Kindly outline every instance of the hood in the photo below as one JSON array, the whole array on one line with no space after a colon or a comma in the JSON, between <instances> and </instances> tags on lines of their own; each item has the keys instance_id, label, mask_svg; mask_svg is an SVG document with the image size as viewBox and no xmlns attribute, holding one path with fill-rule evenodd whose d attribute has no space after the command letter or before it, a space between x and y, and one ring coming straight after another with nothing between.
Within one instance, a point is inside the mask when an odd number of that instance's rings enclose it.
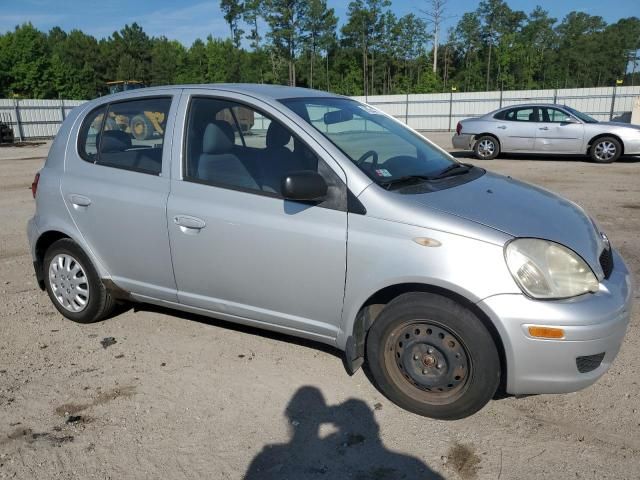
<instances>
[{"instance_id":1,"label":"hood","mask_svg":"<svg viewBox=\"0 0 640 480\"><path fill-rule=\"evenodd\" d=\"M602 270L599 264L599 255L602 249L602 239L590 217L576 204L544 189L507 177L488 172L476 180L452 188L428 193L405 196L426 207L453 215L498 230L515 237L532 237L550 240L564 245L578 253L592 268L596 273Z\"/></svg>"},{"instance_id":2,"label":"hood","mask_svg":"<svg viewBox=\"0 0 640 480\"><path fill-rule=\"evenodd\" d=\"M599 122L595 125L606 125L618 127L623 127L632 129L636 130L640 130L640 125L630 124L631 123L615 122L611 121L609 122Z\"/></svg>"}]
</instances>

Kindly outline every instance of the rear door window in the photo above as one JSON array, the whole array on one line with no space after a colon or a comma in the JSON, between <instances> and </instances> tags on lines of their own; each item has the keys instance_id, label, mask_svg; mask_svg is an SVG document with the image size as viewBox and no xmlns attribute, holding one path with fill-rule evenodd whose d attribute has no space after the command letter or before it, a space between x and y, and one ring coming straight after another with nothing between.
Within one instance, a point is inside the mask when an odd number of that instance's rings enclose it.
<instances>
[{"instance_id":1,"label":"rear door window","mask_svg":"<svg viewBox=\"0 0 640 480\"><path fill-rule=\"evenodd\" d=\"M156 175L160 175L162 168L162 154L166 124L172 98L164 97L162 98L148 98L119 102L95 110L88 115L81 128L79 144L79 152L82 158L93 163Z\"/></svg>"},{"instance_id":2,"label":"rear door window","mask_svg":"<svg viewBox=\"0 0 640 480\"><path fill-rule=\"evenodd\" d=\"M538 122L537 109L533 107L527 107L525 108L515 108L508 111L504 114L504 119L509 121L528 122Z\"/></svg>"}]
</instances>

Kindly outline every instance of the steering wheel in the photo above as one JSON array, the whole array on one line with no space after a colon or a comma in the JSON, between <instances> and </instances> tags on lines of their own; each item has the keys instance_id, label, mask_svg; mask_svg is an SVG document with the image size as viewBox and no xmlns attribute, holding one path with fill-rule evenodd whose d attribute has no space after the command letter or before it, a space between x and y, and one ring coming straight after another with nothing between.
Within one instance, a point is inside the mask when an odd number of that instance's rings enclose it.
<instances>
[{"instance_id":1,"label":"steering wheel","mask_svg":"<svg viewBox=\"0 0 640 480\"><path fill-rule=\"evenodd\" d=\"M356 166L362 166L367 158L372 157L372 163L371 167L372 171L378 164L378 154L376 151L370 150L366 152L356 161Z\"/></svg>"}]
</instances>

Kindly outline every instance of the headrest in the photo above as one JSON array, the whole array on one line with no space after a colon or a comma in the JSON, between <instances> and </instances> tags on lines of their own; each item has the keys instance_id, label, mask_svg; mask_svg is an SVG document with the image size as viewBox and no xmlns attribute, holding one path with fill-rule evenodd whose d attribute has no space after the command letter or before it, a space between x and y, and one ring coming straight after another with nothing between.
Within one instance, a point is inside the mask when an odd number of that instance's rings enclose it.
<instances>
[{"instance_id":1,"label":"headrest","mask_svg":"<svg viewBox=\"0 0 640 480\"><path fill-rule=\"evenodd\" d=\"M226 121L222 120L217 120L213 122L213 123L221 129L227 136L233 145L234 142L235 144L235 133L233 128L231 124Z\"/></svg>"},{"instance_id":2,"label":"headrest","mask_svg":"<svg viewBox=\"0 0 640 480\"><path fill-rule=\"evenodd\" d=\"M100 146L100 151L104 153L109 153L126 151L128 149L132 147L131 136L127 133L120 130L108 130L101 133Z\"/></svg>"},{"instance_id":3,"label":"headrest","mask_svg":"<svg viewBox=\"0 0 640 480\"><path fill-rule=\"evenodd\" d=\"M266 143L267 147L283 147L288 144L291 138L291 134L288 130L278 123L271 121L267 131L266 138Z\"/></svg>"},{"instance_id":4,"label":"headrest","mask_svg":"<svg viewBox=\"0 0 640 480\"><path fill-rule=\"evenodd\" d=\"M203 153L208 154L220 154L229 152L232 149L233 145L229 138L217 124L209 123L206 128L203 137Z\"/></svg>"}]
</instances>

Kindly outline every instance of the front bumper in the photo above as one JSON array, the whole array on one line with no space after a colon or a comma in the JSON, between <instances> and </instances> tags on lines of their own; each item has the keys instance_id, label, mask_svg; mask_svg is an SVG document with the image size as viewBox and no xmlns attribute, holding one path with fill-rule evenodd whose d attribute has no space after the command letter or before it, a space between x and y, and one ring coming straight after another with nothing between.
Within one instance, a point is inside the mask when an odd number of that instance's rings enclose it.
<instances>
[{"instance_id":1,"label":"front bumper","mask_svg":"<svg viewBox=\"0 0 640 480\"><path fill-rule=\"evenodd\" d=\"M619 350L630 319L633 295L633 286L631 276L620 255L614 251L614 269L609 279L602 281L598 293L588 294L568 300L548 301L534 300L520 294L496 295L483 300L477 304L493 321L500 334L504 345L507 368L506 392L512 394L566 393L579 390L592 384L608 370ZM565 338L561 340L540 339L531 337L528 332L528 325L555 326L565 330ZM604 353L601 363L591 370L582 374L578 369L579 357L594 356Z\"/></svg>"},{"instance_id":2,"label":"front bumper","mask_svg":"<svg viewBox=\"0 0 640 480\"><path fill-rule=\"evenodd\" d=\"M458 149L467 150L472 150L474 142L474 135L464 134L464 133L459 135L455 134L452 138L452 143L454 148Z\"/></svg>"}]
</instances>

